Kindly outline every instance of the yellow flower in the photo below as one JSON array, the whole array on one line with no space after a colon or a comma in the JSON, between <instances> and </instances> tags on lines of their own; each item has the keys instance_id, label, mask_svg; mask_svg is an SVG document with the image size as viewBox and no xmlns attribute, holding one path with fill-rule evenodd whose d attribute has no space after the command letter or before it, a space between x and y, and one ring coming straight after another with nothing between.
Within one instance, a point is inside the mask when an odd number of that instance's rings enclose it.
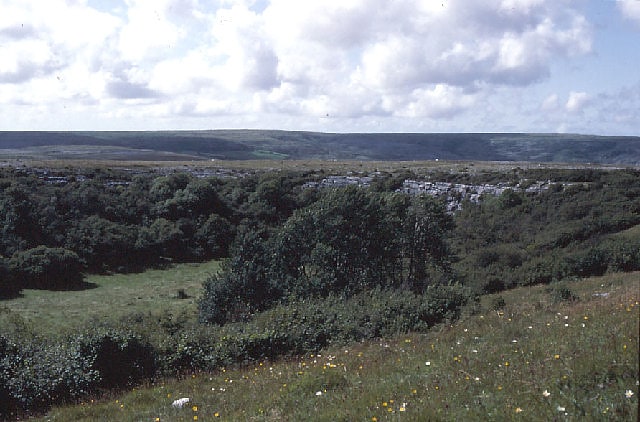
<instances>
[{"instance_id":1,"label":"yellow flower","mask_svg":"<svg viewBox=\"0 0 640 422\"><path fill-rule=\"evenodd\" d=\"M194 415L193 418L194 421L197 421L198 420L198 416L196 415Z\"/></svg>"},{"instance_id":2,"label":"yellow flower","mask_svg":"<svg viewBox=\"0 0 640 422\"><path fill-rule=\"evenodd\" d=\"M509 366L509 362L507 360L504 364L505 367L508 367Z\"/></svg>"},{"instance_id":3,"label":"yellow flower","mask_svg":"<svg viewBox=\"0 0 640 422\"><path fill-rule=\"evenodd\" d=\"M198 408L195 404L192 408L193 411L196 412L198 411Z\"/></svg>"},{"instance_id":4,"label":"yellow flower","mask_svg":"<svg viewBox=\"0 0 640 422\"><path fill-rule=\"evenodd\" d=\"M383 407L387 407L388 405L388 403L387 402L383 402L382 405Z\"/></svg>"},{"instance_id":5,"label":"yellow flower","mask_svg":"<svg viewBox=\"0 0 640 422\"><path fill-rule=\"evenodd\" d=\"M373 416L371 419L372 422L376 422L378 421L377 417Z\"/></svg>"},{"instance_id":6,"label":"yellow flower","mask_svg":"<svg viewBox=\"0 0 640 422\"><path fill-rule=\"evenodd\" d=\"M519 407L518 406L515 410L515 413L519 413L523 411L524 410Z\"/></svg>"},{"instance_id":7,"label":"yellow flower","mask_svg":"<svg viewBox=\"0 0 640 422\"><path fill-rule=\"evenodd\" d=\"M215 412L214 415L214 417L219 418L217 417L221 417L220 416L219 412Z\"/></svg>"},{"instance_id":8,"label":"yellow flower","mask_svg":"<svg viewBox=\"0 0 640 422\"><path fill-rule=\"evenodd\" d=\"M560 355L559 354L555 354L554 357L555 359L559 359L560 357Z\"/></svg>"}]
</instances>

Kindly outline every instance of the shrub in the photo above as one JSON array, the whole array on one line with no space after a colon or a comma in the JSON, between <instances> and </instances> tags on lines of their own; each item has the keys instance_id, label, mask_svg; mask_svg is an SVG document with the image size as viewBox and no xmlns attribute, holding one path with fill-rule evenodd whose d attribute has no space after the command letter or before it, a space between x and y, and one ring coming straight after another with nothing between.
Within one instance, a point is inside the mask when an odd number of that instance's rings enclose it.
<instances>
[{"instance_id":1,"label":"shrub","mask_svg":"<svg viewBox=\"0 0 640 422\"><path fill-rule=\"evenodd\" d=\"M16 280L10 276L5 259L0 256L0 299L4 298L8 298L15 297L19 293L23 286Z\"/></svg>"},{"instance_id":2,"label":"shrub","mask_svg":"<svg viewBox=\"0 0 640 422\"><path fill-rule=\"evenodd\" d=\"M18 345L0 337L0 363L0 409L0 416L7 416L13 414L43 411L49 408L53 404L69 403L87 394L96 380L94 372L86 370L83 359L75 348L71 347L66 343L56 343L38 340Z\"/></svg>"},{"instance_id":3,"label":"shrub","mask_svg":"<svg viewBox=\"0 0 640 422\"><path fill-rule=\"evenodd\" d=\"M102 389L114 389L128 387L154 376L157 368L157 353L151 345L135 334L124 332L108 331L103 333L80 336L77 341L79 354L86 365L88 370L96 373L98 387Z\"/></svg>"},{"instance_id":4,"label":"shrub","mask_svg":"<svg viewBox=\"0 0 640 422\"><path fill-rule=\"evenodd\" d=\"M579 297L572 292L568 287L562 285L558 285L553 287L546 290L551 296L554 302L562 302L567 301L571 302L579 300Z\"/></svg>"},{"instance_id":5,"label":"shrub","mask_svg":"<svg viewBox=\"0 0 640 422\"><path fill-rule=\"evenodd\" d=\"M494 310L501 310L505 308L506 304L506 302L503 296L500 295L492 299L491 304L491 309Z\"/></svg>"},{"instance_id":6,"label":"shrub","mask_svg":"<svg viewBox=\"0 0 640 422\"><path fill-rule=\"evenodd\" d=\"M35 248L17 252L13 254L9 261L9 268L15 278L22 281L25 287L48 289L67 289L77 287L83 281L82 270L82 266L79 257L75 252L61 248L51 248L44 246L39 246Z\"/></svg>"}]
</instances>

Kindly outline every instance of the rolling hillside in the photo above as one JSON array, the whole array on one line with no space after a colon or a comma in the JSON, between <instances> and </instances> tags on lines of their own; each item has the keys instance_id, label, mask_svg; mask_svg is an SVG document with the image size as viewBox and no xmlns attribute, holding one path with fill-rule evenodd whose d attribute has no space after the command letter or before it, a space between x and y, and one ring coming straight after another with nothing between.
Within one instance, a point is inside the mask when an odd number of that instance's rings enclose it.
<instances>
[{"instance_id":1,"label":"rolling hillside","mask_svg":"<svg viewBox=\"0 0 640 422\"><path fill-rule=\"evenodd\" d=\"M158 160L204 160L219 159L232 160L265 159L389 160L398 161L425 160L458 160L548 162L640 165L640 136L600 136L565 134L446 133L440 134L396 133L354 133L348 134L259 130L212 130L206 131L95 132L0 132L0 158L41 159L75 159Z\"/></svg>"}]
</instances>

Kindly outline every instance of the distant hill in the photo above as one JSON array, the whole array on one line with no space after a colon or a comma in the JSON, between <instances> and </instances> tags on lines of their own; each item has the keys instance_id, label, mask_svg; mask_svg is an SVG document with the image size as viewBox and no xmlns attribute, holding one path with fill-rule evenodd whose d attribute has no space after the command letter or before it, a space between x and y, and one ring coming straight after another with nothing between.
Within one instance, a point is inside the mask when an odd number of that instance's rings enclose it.
<instances>
[{"instance_id":1,"label":"distant hill","mask_svg":"<svg viewBox=\"0 0 640 422\"><path fill-rule=\"evenodd\" d=\"M260 130L211 130L205 131L92 132L0 132L0 158L156 160L204 160L217 159L234 160L257 159L314 159L407 161L414 160L435 160L517 161L640 165L640 136L601 136L566 134L471 133L330 133Z\"/></svg>"}]
</instances>

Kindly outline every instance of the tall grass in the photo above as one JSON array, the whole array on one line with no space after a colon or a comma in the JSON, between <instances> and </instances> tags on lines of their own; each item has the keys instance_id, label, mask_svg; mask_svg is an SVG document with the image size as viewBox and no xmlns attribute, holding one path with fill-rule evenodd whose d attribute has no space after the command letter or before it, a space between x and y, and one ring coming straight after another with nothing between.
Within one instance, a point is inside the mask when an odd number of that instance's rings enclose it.
<instances>
[{"instance_id":1,"label":"tall grass","mask_svg":"<svg viewBox=\"0 0 640 422\"><path fill-rule=\"evenodd\" d=\"M413 334L328 349L285 361L260 362L251 367L208 374L197 373L180 380L159 380L152 384L126 393L53 410L42 421L192 421L196 420L269 421L497 420L549 421L554 420L638 420L638 337L640 273L611 275L552 286L538 286L502 292L503 305L495 309L496 297L487 296L455 324L441 326L426 334ZM174 399L188 396L190 404L180 409L170 406ZM572 295L557 294L562 289L568 290Z\"/></svg>"}]
</instances>

